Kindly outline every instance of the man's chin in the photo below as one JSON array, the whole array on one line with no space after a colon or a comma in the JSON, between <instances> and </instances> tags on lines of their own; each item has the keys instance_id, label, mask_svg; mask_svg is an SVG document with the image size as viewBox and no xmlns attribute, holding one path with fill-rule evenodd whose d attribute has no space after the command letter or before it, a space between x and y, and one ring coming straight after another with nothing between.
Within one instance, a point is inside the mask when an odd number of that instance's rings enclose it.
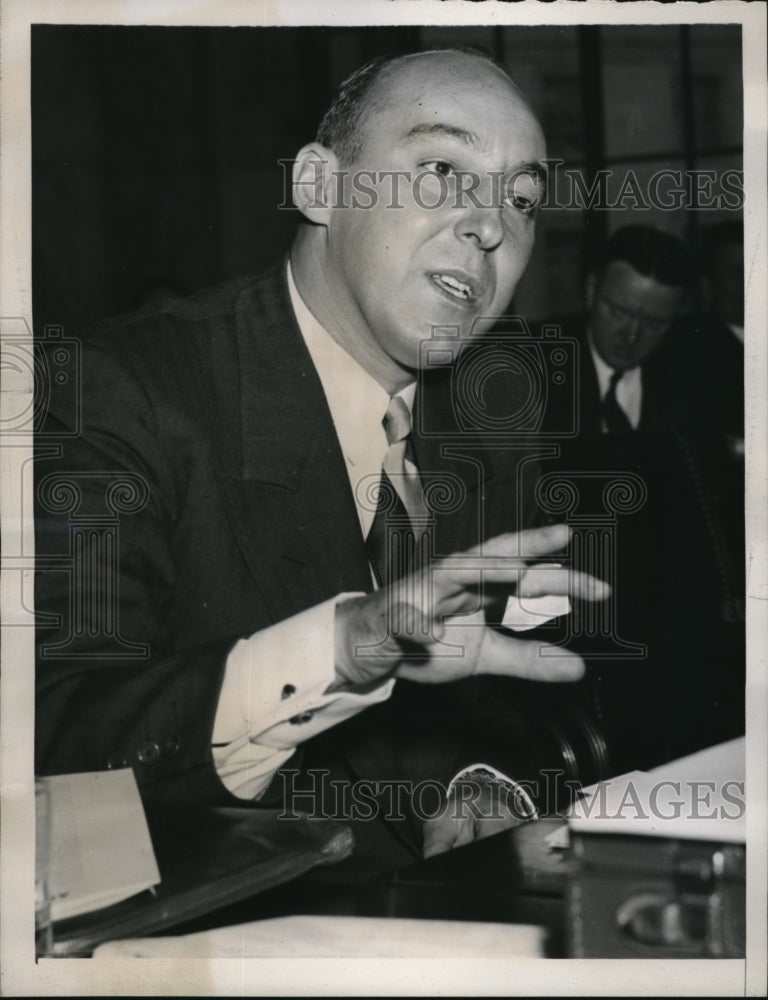
<instances>
[{"instance_id":1,"label":"man's chin","mask_svg":"<svg viewBox=\"0 0 768 1000\"><path fill-rule=\"evenodd\" d=\"M615 355L606 360L609 366L615 370L622 371L627 371L638 366L641 362L641 359L634 357L628 357L625 355L617 356Z\"/></svg>"}]
</instances>

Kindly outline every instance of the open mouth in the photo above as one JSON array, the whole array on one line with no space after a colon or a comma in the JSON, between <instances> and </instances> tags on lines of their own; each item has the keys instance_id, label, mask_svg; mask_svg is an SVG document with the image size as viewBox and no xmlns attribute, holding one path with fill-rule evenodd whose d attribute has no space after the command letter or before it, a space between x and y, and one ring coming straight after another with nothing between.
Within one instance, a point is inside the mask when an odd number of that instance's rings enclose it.
<instances>
[{"instance_id":1,"label":"open mouth","mask_svg":"<svg viewBox=\"0 0 768 1000\"><path fill-rule=\"evenodd\" d=\"M472 286L468 283L452 275L443 273L433 273L430 277L440 290L453 298L466 303L470 303L476 301L476 295Z\"/></svg>"}]
</instances>

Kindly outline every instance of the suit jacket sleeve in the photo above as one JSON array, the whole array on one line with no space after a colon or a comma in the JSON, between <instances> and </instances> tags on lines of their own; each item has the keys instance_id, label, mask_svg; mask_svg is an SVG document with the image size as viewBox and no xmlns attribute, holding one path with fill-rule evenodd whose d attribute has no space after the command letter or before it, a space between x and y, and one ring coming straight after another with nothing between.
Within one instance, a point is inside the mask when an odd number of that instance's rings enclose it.
<instances>
[{"instance_id":1,"label":"suit jacket sleeve","mask_svg":"<svg viewBox=\"0 0 768 1000\"><path fill-rule=\"evenodd\" d=\"M36 468L37 558L36 601L39 622L37 678L36 769L40 774L134 766L140 785L152 785L180 775L190 778L190 788L210 768L210 738L223 664L233 639L224 635L193 649L183 649L173 640L171 600L176 570L171 541L179 528L181 485L159 441L157 412L140 381L108 352L97 347L84 351L82 377L70 376L70 390L84 394L78 400L55 390L45 431L38 439ZM78 434L77 402L85 424Z\"/></svg>"},{"instance_id":2,"label":"suit jacket sleeve","mask_svg":"<svg viewBox=\"0 0 768 1000\"><path fill-rule=\"evenodd\" d=\"M290 478L297 466L290 446L292 415L278 415L269 429L257 414L249 421L250 445L242 444L241 417L258 394L257 365L243 358L237 337L255 348L263 327L265 341L285 342L287 313L273 278L245 289L237 287L161 313L143 313L109 322L83 339L62 381L50 380L46 421L37 438L36 495L38 645L36 743L39 774L133 766L144 794L225 795L212 763L211 739L226 660L237 641L347 589L357 591L369 576L360 539L361 572L323 576L300 564L306 517L299 486L317 492L311 474L295 488ZM258 483L256 476L275 479L263 454L286 453L284 482ZM308 379L302 356L284 357L287 371L305 390ZM316 433L310 445L320 450L332 439ZM245 329L237 310L259 326ZM283 664L271 662L268 669L280 678ZM243 452L252 450L246 475ZM261 394L274 384L270 373ZM276 427L288 428L282 441Z\"/></svg>"}]
</instances>

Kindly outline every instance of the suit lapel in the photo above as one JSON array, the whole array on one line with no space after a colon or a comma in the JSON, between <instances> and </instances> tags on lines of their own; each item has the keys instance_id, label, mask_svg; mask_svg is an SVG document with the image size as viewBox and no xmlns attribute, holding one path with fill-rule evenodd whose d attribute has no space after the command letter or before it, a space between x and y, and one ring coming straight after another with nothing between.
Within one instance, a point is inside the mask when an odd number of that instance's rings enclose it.
<instances>
[{"instance_id":1,"label":"suit lapel","mask_svg":"<svg viewBox=\"0 0 768 1000\"><path fill-rule=\"evenodd\" d=\"M236 302L233 331L218 327L210 334L217 362L211 365L214 421L219 425L220 457L220 484L229 521L238 546L276 621L346 590L367 591L371 585L370 571L345 464L321 384L291 309L283 264L254 283L245 285ZM416 457L427 487L447 483L449 501L435 514L435 556L474 546L486 536L486 500L489 489L508 498L510 529L514 527L514 484L498 472L506 463L493 459L474 433L467 434L457 425L447 377L421 388L415 401L414 442Z\"/></svg>"},{"instance_id":2,"label":"suit lapel","mask_svg":"<svg viewBox=\"0 0 768 1000\"><path fill-rule=\"evenodd\" d=\"M343 460L323 391L290 306L283 264L240 295L235 309L236 381L229 364L229 391L226 382L218 390L229 434L222 483L229 519L242 554L255 579L264 587L264 598L276 618L282 618L346 589L367 589L370 578L357 516ZM240 387L235 399L231 385Z\"/></svg>"}]
</instances>

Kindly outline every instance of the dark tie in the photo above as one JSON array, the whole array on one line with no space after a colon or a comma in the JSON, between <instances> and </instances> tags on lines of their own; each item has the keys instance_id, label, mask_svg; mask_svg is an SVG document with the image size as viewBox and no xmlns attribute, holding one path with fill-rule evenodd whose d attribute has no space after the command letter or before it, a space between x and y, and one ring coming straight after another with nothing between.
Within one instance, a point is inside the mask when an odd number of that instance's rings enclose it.
<instances>
[{"instance_id":1,"label":"dark tie","mask_svg":"<svg viewBox=\"0 0 768 1000\"><path fill-rule=\"evenodd\" d=\"M608 389L601 403L601 413L609 434L619 434L632 432L633 428L626 413L617 401L616 394L616 387L623 374L623 371L613 370Z\"/></svg>"},{"instance_id":2,"label":"dark tie","mask_svg":"<svg viewBox=\"0 0 768 1000\"><path fill-rule=\"evenodd\" d=\"M383 422L389 447L384 457L376 512L366 540L368 555L380 588L421 565L424 523L426 513L421 482L418 472L406 465L406 459L413 464L411 441L411 415L402 397L391 397Z\"/></svg>"}]
</instances>

